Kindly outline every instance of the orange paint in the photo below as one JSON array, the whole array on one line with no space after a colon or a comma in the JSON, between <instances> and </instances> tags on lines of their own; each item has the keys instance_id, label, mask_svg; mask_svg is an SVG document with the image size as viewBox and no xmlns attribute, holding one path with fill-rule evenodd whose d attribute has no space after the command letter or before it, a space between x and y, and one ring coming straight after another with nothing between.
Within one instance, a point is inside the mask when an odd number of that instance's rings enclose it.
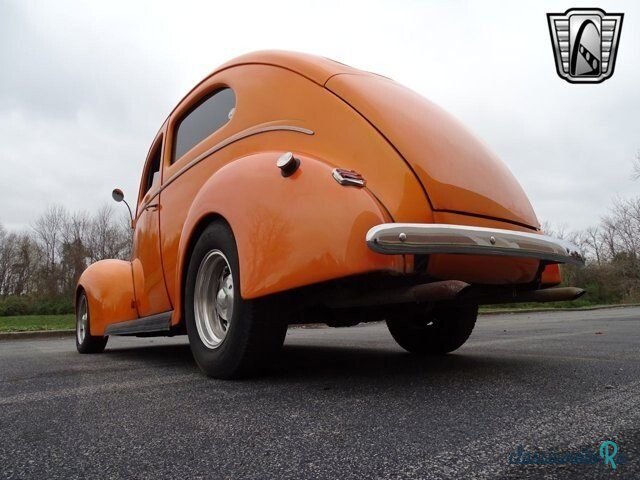
<instances>
[{"instance_id":1,"label":"orange paint","mask_svg":"<svg viewBox=\"0 0 640 480\"><path fill-rule=\"evenodd\" d=\"M403 86L386 78L370 74L341 74L332 77L327 83L327 87L348 102L382 132L397 149L414 171L428 192L431 205L435 210L472 213L520 223L536 228L538 223L532 208L522 189L507 167L453 117L436 105Z\"/></svg>"},{"instance_id":2,"label":"orange paint","mask_svg":"<svg viewBox=\"0 0 640 480\"><path fill-rule=\"evenodd\" d=\"M331 176L331 168L323 162L304 155L298 155L302 166L290 177L283 178L273 162L283 152L263 152L237 160L227 165L205 183L192 203L178 241L178 251L186 251L197 225L213 213L227 220L235 236L240 260L240 281L242 298L254 298L310 284L370 271L383 270L402 272L404 267L402 257L382 255L362 247L362 240L370 228L385 221L386 216L382 208L367 190L339 185ZM187 256L182 254L177 270L179 279L184 278ZM242 185L243 189L239 191L237 185Z\"/></svg>"},{"instance_id":3,"label":"orange paint","mask_svg":"<svg viewBox=\"0 0 640 480\"><path fill-rule=\"evenodd\" d=\"M93 335L101 334L107 324L173 310L173 325L181 323L184 274L191 245L203 224L213 218L223 218L231 226L239 251L241 296L255 298L320 282L368 272L385 271L401 274L413 271L414 257L373 253L364 242L367 230L385 222L454 223L534 232L539 225L526 196L507 168L450 116L420 96L390 80L322 58L284 52L256 52L231 61L200 82L179 102L160 130L151 149L137 201L132 262L108 261L91 266L82 276L78 285L88 293ZM430 257L427 272L435 278L463 280L476 283L524 283L533 280L538 268L537 260L440 255ZM181 120L207 97L221 88L232 88L236 98L235 111L223 125L172 163L176 128ZM366 180L366 188L339 185L331 176L334 166L358 171ZM289 150L301 161L300 170L284 179L275 164L278 157ZM160 170L149 190L144 182L158 146ZM546 269L543 280L552 282L558 277L551 266Z\"/></svg>"},{"instance_id":4,"label":"orange paint","mask_svg":"<svg viewBox=\"0 0 640 480\"><path fill-rule=\"evenodd\" d=\"M135 308L135 297L132 278L131 263L126 261L116 260L103 260L90 265L83 273L79 282L79 287L86 292L90 314L90 335L103 335L107 325L120 321L132 320L138 318L138 314Z\"/></svg>"},{"instance_id":5,"label":"orange paint","mask_svg":"<svg viewBox=\"0 0 640 480\"><path fill-rule=\"evenodd\" d=\"M549 287L554 286L559 284L562 282L561 269L558 264L551 264L546 266L542 273L541 282L542 286Z\"/></svg>"}]
</instances>

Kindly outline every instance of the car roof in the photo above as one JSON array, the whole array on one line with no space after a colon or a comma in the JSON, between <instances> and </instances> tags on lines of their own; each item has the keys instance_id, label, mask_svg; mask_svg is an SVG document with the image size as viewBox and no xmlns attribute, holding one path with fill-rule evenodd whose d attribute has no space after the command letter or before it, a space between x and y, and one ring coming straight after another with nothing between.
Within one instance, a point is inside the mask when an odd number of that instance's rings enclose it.
<instances>
[{"instance_id":1,"label":"car roof","mask_svg":"<svg viewBox=\"0 0 640 480\"><path fill-rule=\"evenodd\" d=\"M363 73L361 71L349 66L327 58L303 53L277 50L261 51L253 52L237 57L224 64L211 74L210 76L228 68L242 65L253 64L259 64L272 65L288 69L300 74L323 86L331 76L342 73Z\"/></svg>"},{"instance_id":2,"label":"car roof","mask_svg":"<svg viewBox=\"0 0 640 480\"><path fill-rule=\"evenodd\" d=\"M358 74L368 74L368 73L324 57L304 53L279 50L265 50L248 53L235 58L225 63L208 75L195 85L179 100L168 114L162 127L189 95L197 89L203 83L221 71L238 66L260 64L281 67L297 73L322 86L333 76L345 73Z\"/></svg>"}]
</instances>

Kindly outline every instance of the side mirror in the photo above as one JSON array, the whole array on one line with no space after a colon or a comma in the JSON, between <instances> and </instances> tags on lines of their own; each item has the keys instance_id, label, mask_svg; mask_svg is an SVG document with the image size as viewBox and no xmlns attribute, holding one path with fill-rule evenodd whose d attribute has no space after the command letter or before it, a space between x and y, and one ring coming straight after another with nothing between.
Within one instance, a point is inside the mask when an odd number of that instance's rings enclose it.
<instances>
[{"instance_id":1,"label":"side mirror","mask_svg":"<svg viewBox=\"0 0 640 480\"><path fill-rule=\"evenodd\" d=\"M122 190L117 188L112 191L112 198L117 202L122 202L124 199L124 194Z\"/></svg>"},{"instance_id":2,"label":"side mirror","mask_svg":"<svg viewBox=\"0 0 640 480\"><path fill-rule=\"evenodd\" d=\"M133 229L135 224L134 223L133 215L131 209L129 205L124 199L124 194L122 190L117 188L112 191L112 196L113 200L119 203L124 202L127 207L129 211L131 223L131 228Z\"/></svg>"}]
</instances>

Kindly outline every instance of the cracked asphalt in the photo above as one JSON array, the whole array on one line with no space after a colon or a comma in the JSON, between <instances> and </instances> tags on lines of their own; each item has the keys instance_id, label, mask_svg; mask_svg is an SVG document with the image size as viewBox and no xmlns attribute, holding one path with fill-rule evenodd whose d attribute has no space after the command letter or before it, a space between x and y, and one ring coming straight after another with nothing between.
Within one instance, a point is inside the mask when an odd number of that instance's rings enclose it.
<instances>
[{"instance_id":1,"label":"cracked asphalt","mask_svg":"<svg viewBox=\"0 0 640 480\"><path fill-rule=\"evenodd\" d=\"M193 361L185 338L111 338L104 355L78 355L72 337L0 340L0 478L328 478L639 478L640 470L640 307L589 311L482 315L469 342L455 353L443 357L421 358L407 354L396 345L382 323L337 329L323 328L289 329L284 349L266 377L241 381L215 381L201 375ZM521 463L535 453L589 457L594 463L583 465L534 465ZM617 442L616 470L599 457L599 448L604 439Z\"/></svg>"}]
</instances>

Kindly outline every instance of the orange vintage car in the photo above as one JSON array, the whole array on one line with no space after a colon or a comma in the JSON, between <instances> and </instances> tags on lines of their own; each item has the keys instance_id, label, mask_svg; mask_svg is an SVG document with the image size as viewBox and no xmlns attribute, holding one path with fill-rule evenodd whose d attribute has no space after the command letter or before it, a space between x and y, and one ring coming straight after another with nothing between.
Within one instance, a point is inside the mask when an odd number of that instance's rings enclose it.
<instances>
[{"instance_id":1,"label":"orange vintage car","mask_svg":"<svg viewBox=\"0 0 640 480\"><path fill-rule=\"evenodd\" d=\"M102 352L110 335L145 336L187 334L195 361L207 375L220 378L240 377L256 371L282 345L288 324L322 322L332 326L349 326L365 321L385 320L394 339L409 352L438 355L458 349L473 331L479 304L577 299L584 291L569 287L559 288L559 263L583 264L577 247L542 234L530 202L509 169L450 115L421 96L390 79L323 58L297 53L270 51L247 54L220 67L191 90L171 112L152 143L142 175L132 225L134 229L131 261L107 260L90 265L78 281L76 301L77 347L81 353ZM113 198L120 202L125 196L116 188Z\"/></svg>"}]
</instances>

